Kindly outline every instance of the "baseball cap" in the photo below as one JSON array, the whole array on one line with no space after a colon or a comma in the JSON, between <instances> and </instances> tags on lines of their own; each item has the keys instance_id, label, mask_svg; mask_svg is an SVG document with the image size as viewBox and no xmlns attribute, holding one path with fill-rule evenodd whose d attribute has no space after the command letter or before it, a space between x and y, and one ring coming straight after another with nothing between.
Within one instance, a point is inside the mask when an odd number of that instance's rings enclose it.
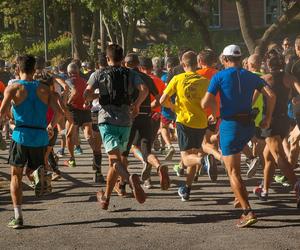
<instances>
[{"instance_id":1,"label":"baseball cap","mask_svg":"<svg viewBox=\"0 0 300 250\"><path fill-rule=\"evenodd\" d=\"M226 47L225 47L223 51L223 55L225 56L229 56L238 57L242 56L241 50L239 46L235 45L230 45Z\"/></svg>"}]
</instances>

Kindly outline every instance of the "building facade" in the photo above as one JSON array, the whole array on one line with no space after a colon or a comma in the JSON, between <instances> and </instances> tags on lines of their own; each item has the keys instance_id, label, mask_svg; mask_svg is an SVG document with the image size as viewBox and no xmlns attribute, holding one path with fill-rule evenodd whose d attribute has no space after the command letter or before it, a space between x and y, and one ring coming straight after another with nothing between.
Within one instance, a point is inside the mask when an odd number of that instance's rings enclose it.
<instances>
[{"instance_id":1,"label":"building facade","mask_svg":"<svg viewBox=\"0 0 300 250\"><path fill-rule=\"evenodd\" d=\"M236 5L234 1L222 0L214 0L212 5L210 9L210 29L235 29L239 28L239 23ZM254 27L265 27L273 23L282 13L283 7L280 0L250 0L249 3L249 10L251 18L252 23Z\"/></svg>"}]
</instances>

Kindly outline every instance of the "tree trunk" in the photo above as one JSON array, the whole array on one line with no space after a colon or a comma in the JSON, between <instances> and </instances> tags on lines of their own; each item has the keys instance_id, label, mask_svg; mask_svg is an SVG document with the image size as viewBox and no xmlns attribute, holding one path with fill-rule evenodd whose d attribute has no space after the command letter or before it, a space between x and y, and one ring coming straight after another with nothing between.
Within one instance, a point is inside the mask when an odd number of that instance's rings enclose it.
<instances>
[{"instance_id":1,"label":"tree trunk","mask_svg":"<svg viewBox=\"0 0 300 250\"><path fill-rule=\"evenodd\" d=\"M105 52L106 51L107 43L107 33L103 20L103 15L101 11L100 12L100 32L101 48L101 52Z\"/></svg>"},{"instance_id":2,"label":"tree trunk","mask_svg":"<svg viewBox=\"0 0 300 250\"><path fill-rule=\"evenodd\" d=\"M135 18L132 18L132 19L129 24L128 26L127 39L127 53L128 53L132 52L134 43L135 36L136 30L137 22Z\"/></svg>"},{"instance_id":3,"label":"tree trunk","mask_svg":"<svg viewBox=\"0 0 300 250\"><path fill-rule=\"evenodd\" d=\"M200 34L201 34L204 46L206 47L213 48L212 43L209 30L208 31L208 26L207 24L201 15L201 14L196 11L194 7L185 1L179 0L174 0L181 9L185 12L187 16L189 16L196 25L198 25L198 27Z\"/></svg>"},{"instance_id":4,"label":"tree trunk","mask_svg":"<svg viewBox=\"0 0 300 250\"><path fill-rule=\"evenodd\" d=\"M115 40L112 33L108 23L107 22L105 16L104 18L104 15L102 19L107 32L109 38L111 43L115 43Z\"/></svg>"},{"instance_id":5,"label":"tree trunk","mask_svg":"<svg viewBox=\"0 0 300 250\"><path fill-rule=\"evenodd\" d=\"M236 3L237 10L239 19L240 26L243 38L250 54L252 54L254 52L256 44L254 35L253 28L250 15L249 9L249 5L247 0L237 0Z\"/></svg>"},{"instance_id":6,"label":"tree trunk","mask_svg":"<svg viewBox=\"0 0 300 250\"><path fill-rule=\"evenodd\" d=\"M80 8L78 0L70 2L70 9L71 29L72 35L74 50L74 56L73 54L74 59L78 59L83 60L87 58L87 53L83 45L82 35L81 18Z\"/></svg>"},{"instance_id":7,"label":"tree trunk","mask_svg":"<svg viewBox=\"0 0 300 250\"><path fill-rule=\"evenodd\" d=\"M258 44L255 49L255 53L261 55L259 56L263 56L266 50L269 43L276 33L278 32L284 27L295 17L300 13L300 4L298 0L297 2L292 5L283 15L266 30L261 38L258 43Z\"/></svg>"},{"instance_id":8,"label":"tree trunk","mask_svg":"<svg viewBox=\"0 0 300 250\"><path fill-rule=\"evenodd\" d=\"M98 39L99 35L99 11L94 11L93 14L93 18L92 33L90 39L90 53L91 57L95 59L97 56Z\"/></svg>"}]
</instances>

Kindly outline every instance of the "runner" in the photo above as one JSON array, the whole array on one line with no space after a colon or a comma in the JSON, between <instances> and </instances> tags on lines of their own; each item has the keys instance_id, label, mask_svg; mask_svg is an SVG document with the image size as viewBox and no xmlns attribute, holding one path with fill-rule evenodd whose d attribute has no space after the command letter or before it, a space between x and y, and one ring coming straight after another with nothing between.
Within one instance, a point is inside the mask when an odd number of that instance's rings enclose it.
<instances>
[{"instance_id":1,"label":"runner","mask_svg":"<svg viewBox=\"0 0 300 250\"><path fill-rule=\"evenodd\" d=\"M93 137L92 123L90 106L86 104L84 99L83 94L87 86L87 82L79 76L79 71L78 66L74 63L70 63L67 68L70 79L68 79L71 92L68 102L69 111L70 111L73 119L73 123L69 121L66 122L67 134L67 147L70 155L70 159L64 163L70 167L76 167L75 155L74 152L75 138L80 127L82 128L84 136L93 151L93 168L95 171L95 180L97 180L97 176L101 170L99 164L101 157L101 147L95 143L97 142Z\"/></svg>"},{"instance_id":2,"label":"runner","mask_svg":"<svg viewBox=\"0 0 300 250\"><path fill-rule=\"evenodd\" d=\"M248 201L248 195L240 173L241 152L250 139L253 137L255 128L253 118L251 114L251 107L253 94L256 89L262 92L266 97L269 104L265 119L261 123L261 127L269 127L273 108L275 102L275 98L271 91L264 86L264 81L252 73L241 68L241 51L239 47L235 45L229 45L223 51L223 56L225 69L216 74L212 79L210 85L202 103L203 108L211 108L213 113L211 118L214 120L216 115L216 103L215 96L220 92L221 104L221 117L222 121L220 127L220 146L222 151L223 159L229 176L231 187L243 210L243 214L237 224L238 227L247 227L257 222L257 218L255 214L252 210Z\"/></svg>"},{"instance_id":3,"label":"runner","mask_svg":"<svg viewBox=\"0 0 300 250\"><path fill-rule=\"evenodd\" d=\"M137 115L141 105L149 92L138 75L132 71L121 66L123 58L123 50L119 45L113 44L108 46L106 51L109 67L107 70L98 73L96 78L90 79L84 96L88 102L94 100L94 93L95 89L99 89L99 102L101 106L98 119L99 127L104 146L109 158L109 168L105 193L102 190L97 193L97 199L102 209L107 210L108 208L111 194L119 176L120 176L130 184L134 195L139 203L144 203L146 199L145 193L140 185L140 180L137 174L129 175L125 167L124 160L121 154L125 151L127 146L132 122L131 117ZM131 103L131 96L136 87L139 92L138 97L134 103Z\"/></svg>"},{"instance_id":4,"label":"runner","mask_svg":"<svg viewBox=\"0 0 300 250\"><path fill-rule=\"evenodd\" d=\"M155 167L160 178L160 185L162 190L166 190L169 188L170 182L168 174L168 167L161 164L157 157L151 153L151 149L153 141L154 135L152 134L157 134L157 130L153 131L152 127L153 125L151 117L152 117L152 107L160 106L159 101L160 96L156 86L152 78L148 75L137 70L141 60L143 63L146 59L140 58L140 60L136 54L130 53L125 58L125 66L135 71L141 78L146 85L149 90L149 93L147 97L144 101L141 106L139 115L134 119L130 135L128 144L127 149L123 154L124 157L127 157L131 148L135 155L142 155L143 169L141 174L141 178L144 182L144 187L148 188L148 189L152 187L150 176L151 176L151 172L152 166ZM120 182L121 194L124 193L125 184ZM152 63L150 59L148 59L148 63ZM141 149L140 154L139 153L139 148Z\"/></svg>"},{"instance_id":5,"label":"runner","mask_svg":"<svg viewBox=\"0 0 300 250\"><path fill-rule=\"evenodd\" d=\"M50 137L53 132L53 128L57 122L61 111L56 102L52 101L50 89L45 85L33 80L33 75L35 71L35 58L29 55L19 56L19 67L21 80L7 87L4 94L4 98L0 110L0 118L11 117L10 112L10 106L13 101L12 111L16 126L13 132L9 158L9 163L11 166L11 193L15 215L9 222L8 227L15 228L22 228L24 223L22 213L22 184L23 170L25 165L36 171L35 185L36 191L42 194L44 190L44 159L46 148L48 144L48 133ZM54 110L55 114L51 122L47 127L46 114L48 105Z\"/></svg>"},{"instance_id":6,"label":"runner","mask_svg":"<svg viewBox=\"0 0 300 250\"><path fill-rule=\"evenodd\" d=\"M187 170L186 183L179 188L178 193L182 200L187 202L190 198L190 194L196 171L196 166L200 164L202 157L197 156L201 150L201 146L207 126L207 117L200 105L201 99L203 98L208 86L209 81L196 73L197 65L197 56L195 52L190 51L183 54L182 59L182 65L185 72L174 77L170 82L164 92L160 101L162 105L172 109L177 114L176 124L179 146L181 153L181 158L185 166L187 166ZM171 101L171 97L176 93L176 101L174 105Z\"/></svg>"},{"instance_id":7,"label":"runner","mask_svg":"<svg viewBox=\"0 0 300 250\"><path fill-rule=\"evenodd\" d=\"M269 84L276 95L276 102L270 125L270 127L263 129L262 134L266 142L266 146L264 152L265 163L264 174L264 185L255 189L254 192L261 200L268 200L268 192L271 181L275 171L274 164L278 166L288 181L294 188L296 192L297 206L300 209L300 184L293 170L293 166L288 162L283 148L282 141L289 133L289 122L284 123L281 121L289 121L287 110L288 102L293 86L297 91L299 95L300 91L300 83L292 76L284 72L284 57L277 52L273 50L267 53L267 65L270 71L270 73L263 76L263 79ZM267 103L264 103L264 111L269 108Z\"/></svg>"},{"instance_id":8,"label":"runner","mask_svg":"<svg viewBox=\"0 0 300 250\"><path fill-rule=\"evenodd\" d=\"M197 169L195 181L197 181L201 167L204 167L209 176L210 180L214 182L217 181L218 173L217 165L215 159L218 159L221 163L222 161L221 155L218 148L218 144L216 140L216 137L218 133L217 122L208 122L208 128L204 137L202 145L203 150L206 154L203 159L202 163ZM209 49L201 51L197 57L198 65L201 68L196 72L200 75L209 80L218 72L213 66L216 62L216 56L213 50ZM220 105L220 98L217 94L217 112L216 116L219 117L220 113L219 109ZM211 109L207 109L206 112L208 118L212 113Z\"/></svg>"}]
</instances>

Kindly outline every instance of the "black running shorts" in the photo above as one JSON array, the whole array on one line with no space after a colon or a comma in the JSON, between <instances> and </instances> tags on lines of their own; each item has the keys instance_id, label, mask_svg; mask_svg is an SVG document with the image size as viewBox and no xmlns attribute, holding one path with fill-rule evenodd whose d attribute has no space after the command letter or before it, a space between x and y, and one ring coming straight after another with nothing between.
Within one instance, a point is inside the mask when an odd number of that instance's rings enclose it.
<instances>
[{"instance_id":1,"label":"black running shorts","mask_svg":"<svg viewBox=\"0 0 300 250\"><path fill-rule=\"evenodd\" d=\"M177 132L179 148L180 148L180 151L186 151L192 149L200 149L203 141L204 136L206 132L206 128L204 129L191 128L184 125L180 123L176 123Z\"/></svg>"},{"instance_id":2,"label":"black running shorts","mask_svg":"<svg viewBox=\"0 0 300 250\"><path fill-rule=\"evenodd\" d=\"M47 147L48 146L40 147L30 147L24 146L15 142L16 141L12 141L10 146L9 157L9 163L11 166L23 168L27 163L27 167L33 170L35 170L40 166L44 166L45 164L44 159Z\"/></svg>"},{"instance_id":3,"label":"black running shorts","mask_svg":"<svg viewBox=\"0 0 300 250\"><path fill-rule=\"evenodd\" d=\"M70 109L70 113L72 114L72 117L74 121L74 125L76 125L80 127L84 124L87 123L91 123L92 121L91 115L91 111L89 110L85 110L73 109L74 108Z\"/></svg>"}]
</instances>

